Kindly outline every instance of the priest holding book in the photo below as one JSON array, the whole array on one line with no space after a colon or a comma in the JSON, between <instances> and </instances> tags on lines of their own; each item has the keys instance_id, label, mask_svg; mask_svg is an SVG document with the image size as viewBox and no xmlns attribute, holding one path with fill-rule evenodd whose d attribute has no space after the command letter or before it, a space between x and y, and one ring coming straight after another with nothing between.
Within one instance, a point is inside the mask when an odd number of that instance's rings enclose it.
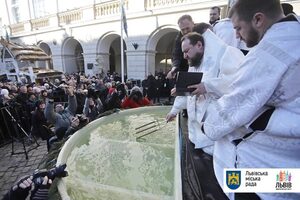
<instances>
[{"instance_id":1,"label":"priest holding book","mask_svg":"<svg viewBox=\"0 0 300 200\"><path fill-rule=\"evenodd\" d=\"M179 113L179 111L186 108L188 112L188 138L187 145L192 153L200 159L195 160L198 166L205 166L206 169L196 174L206 175L200 179L211 180L206 183L215 183L221 194L222 190L218 185L213 172L212 157L214 142L201 132L201 125L206 115L207 109L212 101L214 101L224 94L228 92L228 86L233 79L239 65L244 58L242 52L238 49L228 46L211 31L208 29L201 35L195 32L189 33L182 38L182 49L185 59L187 59L189 64L189 72L198 72L201 81L201 73L203 73L201 84L200 82L197 88L188 96L178 96L176 97L172 108L166 117L167 122L171 120ZM171 93L176 95L176 88L174 88ZM211 194L217 194L218 192L211 191ZM224 197L216 197L216 199L224 199ZM210 187L206 189L214 188L214 186Z\"/></svg>"}]
</instances>

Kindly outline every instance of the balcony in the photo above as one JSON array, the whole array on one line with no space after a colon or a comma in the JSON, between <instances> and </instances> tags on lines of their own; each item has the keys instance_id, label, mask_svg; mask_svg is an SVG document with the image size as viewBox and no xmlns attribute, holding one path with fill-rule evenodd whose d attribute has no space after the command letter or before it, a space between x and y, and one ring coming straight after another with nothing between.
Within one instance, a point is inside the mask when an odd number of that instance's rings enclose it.
<instances>
[{"instance_id":1,"label":"balcony","mask_svg":"<svg viewBox=\"0 0 300 200\"><path fill-rule=\"evenodd\" d=\"M61 13L58 14L59 19L59 23L62 24L70 24L74 22L78 22L78 21L82 20L82 15L83 17L82 10L72 10L74 11L69 11Z\"/></svg>"},{"instance_id":2,"label":"balcony","mask_svg":"<svg viewBox=\"0 0 300 200\"><path fill-rule=\"evenodd\" d=\"M189 2L192 2L196 0L147 0L145 1L146 5L146 9L149 10L153 9L154 8L159 8L173 6L177 4L181 4Z\"/></svg>"},{"instance_id":3,"label":"balcony","mask_svg":"<svg viewBox=\"0 0 300 200\"><path fill-rule=\"evenodd\" d=\"M32 30L36 30L50 26L49 25L49 18L38 18L40 19L35 19L31 20Z\"/></svg>"},{"instance_id":4,"label":"balcony","mask_svg":"<svg viewBox=\"0 0 300 200\"><path fill-rule=\"evenodd\" d=\"M74 24L75 26L81 23L90 22L96 19L100 19L103 21L108 21L112 19L111 17L115 17L120 15L120 0L112 0L108 1L91 5L77 9L71 10L50 15L40 18L22 22L17 24L13 24L10 26L12 35L19 35L25 33L31 34L32 31L42 30L44 31L51 27L53 29L61 27L65 25ZM125 8L126 12L130 14L133 13L139 13L139 16L143 16L142 11L156 10L159 14L167 12L175 13L184 9L189 10L193 10L201 8L209 8L216 3L212 0L143 0L124 0ZM226 5L227 1L223 0L218 1L218 5L222 6Z\"/></svg>"},{"instance_id":5,"label":"balcony","mask_svg":"<svg viewBox=\"0 0 300 200\"><path fill-rule=\"evenodd\" d=\"M13 34L17 34L21 32L24 32L25 28L24 27L25 22L21 22L23 23L14 24L10 26L12 36Z\"/></svg>"},{"instance_id":6,"label":"balcony","mask_svg":"<svg viewBox=\"0 0 300 200\"><path fill-rule=\"evenodd\" d=\"M116 0L114 1L102 3L95 5L95 18L98 18L102 16L114 15L120 13L120 1L118 0ZM124 1L125 7L126 10L128 7L128 0Z\"/></svg>"}]
</instances>

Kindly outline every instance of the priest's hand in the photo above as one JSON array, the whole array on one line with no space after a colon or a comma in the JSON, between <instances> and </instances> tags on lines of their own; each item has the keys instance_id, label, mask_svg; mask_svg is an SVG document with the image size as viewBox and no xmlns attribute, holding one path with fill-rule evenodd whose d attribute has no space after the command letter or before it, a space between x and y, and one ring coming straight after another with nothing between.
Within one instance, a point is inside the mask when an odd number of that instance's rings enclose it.
<instances>
[{"instance_id":1,"label":"priest's hand","mask_svg":"<svg viewBox=\"0 0 300 200\"><path fill-rule=\"evenodd\" d=\"M166 77L168 79L174 79L176 75L176 70L177 72L176 67L173 67L168 73Z\"/></svg>"},{"instance_id":2,"label":"priest's hand","mask_svg":"<svg viewBox=\"0 0 300 200\"><path fill-rule=\"evenodd\" d=\"M171 96L176 96L176 88L172 88L174 89L171 89Z\"/></svg>"},{"instance_id":3,"label":"priest's hand","mask_svg":"<svg viewBox=\"0 0 300 200\"><path fill-rule=\"evenodd\" d=\"M176 115L177 114L168 113L166 117L166 122L169 122L175 119Z\"/></svg>"},{"instance_id":4,"label":"priest's hand","mask_svg":"<svg viewBox=\"0 0 300 200\"><path fill-rule=\"evenodd\" d=\"M196 89L192 92L192 96L193 95L199 96L205 94L207 92L203 82L200 83L195 85L191 85L187 87L190 88Z\"/></svg>"}]
</instances>

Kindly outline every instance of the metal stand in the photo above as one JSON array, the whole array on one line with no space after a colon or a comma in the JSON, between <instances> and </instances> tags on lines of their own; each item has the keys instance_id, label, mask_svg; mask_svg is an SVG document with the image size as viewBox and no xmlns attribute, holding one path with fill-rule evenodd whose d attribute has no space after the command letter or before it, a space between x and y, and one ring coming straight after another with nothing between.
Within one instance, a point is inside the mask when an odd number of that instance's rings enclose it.
<instances>
[{"instance_id":1,"label":"metal stand","mask_svg":"<svg viewBox=\"0 0 300 200\"><path fill-rule=\"evenodd\" d=\"M12 139L12 155L19 154L25 154L26 159L28 159L28 152L29 152L34 149L36 149L39 145L39 144L36 139L33 135L28 135L24 129L22 127L16 120L7 108L4 108L4 109L8 114L9 115L13 126L16 134L19 140L20 139L21 141L23 146L23 150L25 150L20 152L15 152L14 149L14 140L15 140L11 135ZM32 148L27 150L25 145L25 141L24 136L25 136L32 142L33 139L36 144L36 146ZM21 130L21 134L21 135L20 133ZM23 138L22 135L23 134Z\"/></svg>"}]
</instances>

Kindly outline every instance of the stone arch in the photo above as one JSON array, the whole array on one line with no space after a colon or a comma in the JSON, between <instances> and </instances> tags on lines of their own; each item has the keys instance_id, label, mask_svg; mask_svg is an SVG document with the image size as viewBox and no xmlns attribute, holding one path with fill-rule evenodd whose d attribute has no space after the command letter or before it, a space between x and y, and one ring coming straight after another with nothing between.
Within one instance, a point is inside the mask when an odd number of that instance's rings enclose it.
<instances>
[{"instance_id":1,"label":"stone arch","mask_svg":"<svg viewBox=\"0 0 300 200\"><path fill-rule=\"evenodd\" d=\"M146 43L146 74L154 74L157 70L157 72L161 71L165 72L169 70L170 65L170 61L172 54L173 47L175 42L176 35L178 34L178 27L175 25L166 25L159 27L151 33Z\"/></svg>"},{"instance_id":2,"label":"stone arch","mask_svg":"<svg viewBox=\"0 0 300 200\"><path fill-rule=\"evenodd\" d=\"M52 52L50 47L47 43L43 42L41 42L40 41L39 46L48 56L52 57ZM46 62L40 62L39 61L38 66L42 68L53 69L53 63L52 59Z\"/></svg>"},{"instance_id":3,"label":"stone arch","mask_svg":"<svg viewBox=\"0 0 300 200\"><path fill-rule=\"evenodd\" d=\"M100 69L101 69L105 72L109 71L112 72L117 72L120 76L121 72L121 52L120 35L116 32L111 31L104 34L100 37L97 46L97 59L96 59L99 65ZM126 44L123 38L124 52L124 69L125 75L127 71Z\"/></svg>"},{"instance_id":4,"label":"stone arch","mask_svg":"<svg viewBox=\"0 0 300 200\"><path fill-rule=\"evenodd\" d=\"M68 74L79 72L84 72L84 63L83 50L82 46L79 41L73 38L73 37L69 37L65 39L62 44L62 55L63 67L63 71Z\"/></svg>"}]
</instances>

